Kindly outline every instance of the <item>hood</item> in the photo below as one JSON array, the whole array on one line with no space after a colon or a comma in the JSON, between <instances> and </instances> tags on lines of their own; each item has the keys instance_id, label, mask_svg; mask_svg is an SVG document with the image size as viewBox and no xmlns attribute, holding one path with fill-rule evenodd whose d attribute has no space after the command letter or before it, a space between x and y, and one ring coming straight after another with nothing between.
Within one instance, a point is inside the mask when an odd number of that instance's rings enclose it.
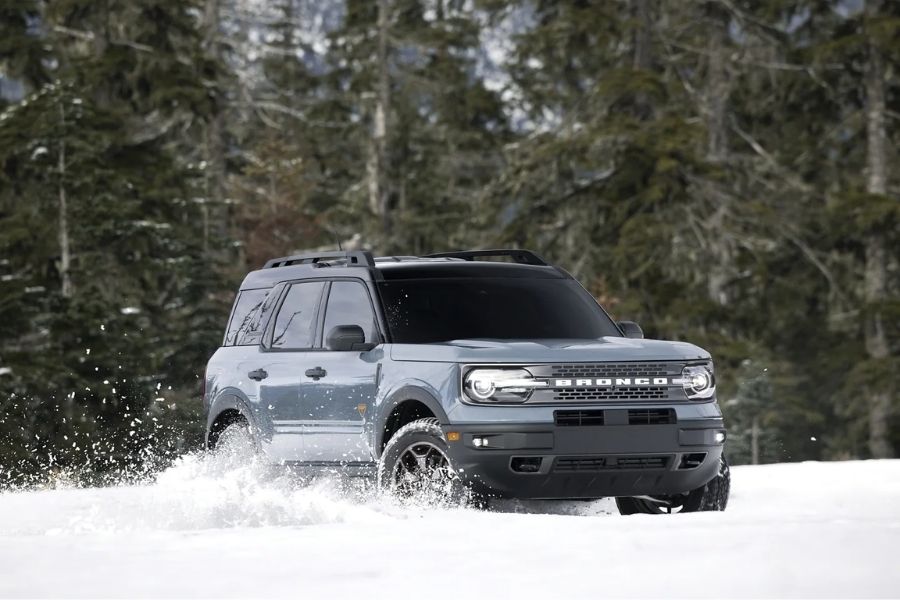
<instances>
[{"instance_id":1,"label":"hood","mask_svg":"<svg viewBox=\"0 0 900 600\"><path fill-rule=\"evenodd\" d=\"M603 362L654 360L683 360L710 359L709 353L701 348L690 343L647 339L632 339L620 337L604 337L594 340L569 339L549 340L492 340L484 339L460 340L431 344L393 344L391 350L391 357L395 360L427 362L489 363Z\"/></svg>"}]
</instances>

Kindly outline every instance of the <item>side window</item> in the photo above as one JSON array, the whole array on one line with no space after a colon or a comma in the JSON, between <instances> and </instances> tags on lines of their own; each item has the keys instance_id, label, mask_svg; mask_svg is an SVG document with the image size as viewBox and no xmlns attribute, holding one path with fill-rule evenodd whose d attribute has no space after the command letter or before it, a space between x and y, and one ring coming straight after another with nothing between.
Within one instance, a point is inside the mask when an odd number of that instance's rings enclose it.
<instances>
[{"instance_id":1,"label":"side window","mask_svg":"<svg viewBox=\"0 0 900 600\"><path fill-rule=\"evenodd\" d=\"M278 292L281 288L277 285L267 296L260 305L251 312L244 326L239 330L236 344L240 346L246 346L257 345L260 343L271 313L276 305L277 300L280 295Z\"/></svg>"},{"instance_id":2,"label":"side window","mask_svg":"<svg viewBox=\"0 0 900 600\"><path fill-rule=\"evenodd\" d=\"M235 346L239 337L239 332L248 325L254 314L261 306L265 300L270 290L268 289L254 289L239 292L232 313L228 328L226 332L224 343L225 346Z\"/></svg>"},{"instance_id":3,"label":"side window","mask_svg":"<svg viewBox=\"0 0 900 600\"><path fill-rule=\"evenodd\" d=\"M305 349L313 347L317 322L318 306L325 283L321 282L296 283L290 286L276 318L272 343L272 348L291 349Z\"/></svg>"},{"instance_id":4,"label":"side window","mask_svg":"<svg viewBox=\"0 0 900 600\"><path fill-rule=\"evenodd\" d=\"M373 310L368 294L364 286L360 283L348 281L334 281L332 285L328 299L323 333L326 337L333 327L341 325L358 325L364 330L366 342L373 342L377 340L377 332Z\"/></svg>"}]
</instances>

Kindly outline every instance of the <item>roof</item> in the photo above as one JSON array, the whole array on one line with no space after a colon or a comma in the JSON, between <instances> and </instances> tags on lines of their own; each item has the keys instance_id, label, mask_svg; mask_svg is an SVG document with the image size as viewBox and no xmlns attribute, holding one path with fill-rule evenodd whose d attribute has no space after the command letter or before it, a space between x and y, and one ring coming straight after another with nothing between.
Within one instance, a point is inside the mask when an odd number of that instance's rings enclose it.
<instances>
[{"instance_id":1,"label":"roof","mask_svg":"<svg viewBox=\"0 0 900 600\"><path fill-rule=\"evenodd\" d=\"M431 278L480 277L567 278L568 273L548 263L529 250L486 250L455 252L424 256L392 256L375 258L368 252L357 251L304 254L269 260L264 268L250 272L243 281L240 289L252 289L270 287L284 281L317 277L359 276L381 280L398 280ZM514 262L479 260L493 257L511 258Z\"/></svg>"}]
</instances>

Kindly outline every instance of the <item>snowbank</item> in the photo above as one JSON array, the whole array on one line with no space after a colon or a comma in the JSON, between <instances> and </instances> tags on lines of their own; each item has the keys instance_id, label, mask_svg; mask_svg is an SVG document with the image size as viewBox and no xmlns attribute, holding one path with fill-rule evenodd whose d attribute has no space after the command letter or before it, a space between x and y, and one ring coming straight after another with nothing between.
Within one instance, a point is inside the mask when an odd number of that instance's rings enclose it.
<instances>
[{"instance_id":1,"label":"snowbank","mask_svg":"<svg viewBox=\"0 0 900 600\"><path fill-rule=\"evenodd\" d=\"M732 501L726 513L620 517L611 503L505 503L500 511L406 509L374 497L361 485L321 482L305 488L288 479L260 477L254 468L228 469L193 456L162 475L154 486L0 494L0 596L148 597L163 596L231 597L246 596L441 598L590 598L624 596L705 597L811 596L822 597L900 597L900 460L829 463L804 463L734 468Z\"/></svg>"}]
</instances>

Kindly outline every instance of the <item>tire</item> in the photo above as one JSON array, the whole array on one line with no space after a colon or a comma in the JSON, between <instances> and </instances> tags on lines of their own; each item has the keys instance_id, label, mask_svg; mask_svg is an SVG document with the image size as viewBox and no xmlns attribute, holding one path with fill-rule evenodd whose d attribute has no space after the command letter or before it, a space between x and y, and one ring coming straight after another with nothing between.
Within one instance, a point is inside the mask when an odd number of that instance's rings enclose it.
<instances>
[{"instance_id":1,"label":"tire","mask_svg":"<svg viewBox=\"0 0 900 600\"><path fill-rule=\"evenodd\" d=\"M727 507L730 491L730 469L724 455L720 458L720 467L717 475L703 486L682 495L653 497L654 499L623 497L616 498L617 506L621 515L642 514L667 514L677 512L724 511Z\"/></svg>"},{"instance_id":2,"label":"tire","mask_svg":"<svg viewBox=\"0 0 900 600\"><path fill-rule=\"evenodd\" d=\"M450 457L448 444L436 418L427 418L414 421L402 427L390 438L379 461L377 475L378 487L381 492L407 503L446 506L458 506L466 503L466 492Z\"/></svg>"}]
</instances>

